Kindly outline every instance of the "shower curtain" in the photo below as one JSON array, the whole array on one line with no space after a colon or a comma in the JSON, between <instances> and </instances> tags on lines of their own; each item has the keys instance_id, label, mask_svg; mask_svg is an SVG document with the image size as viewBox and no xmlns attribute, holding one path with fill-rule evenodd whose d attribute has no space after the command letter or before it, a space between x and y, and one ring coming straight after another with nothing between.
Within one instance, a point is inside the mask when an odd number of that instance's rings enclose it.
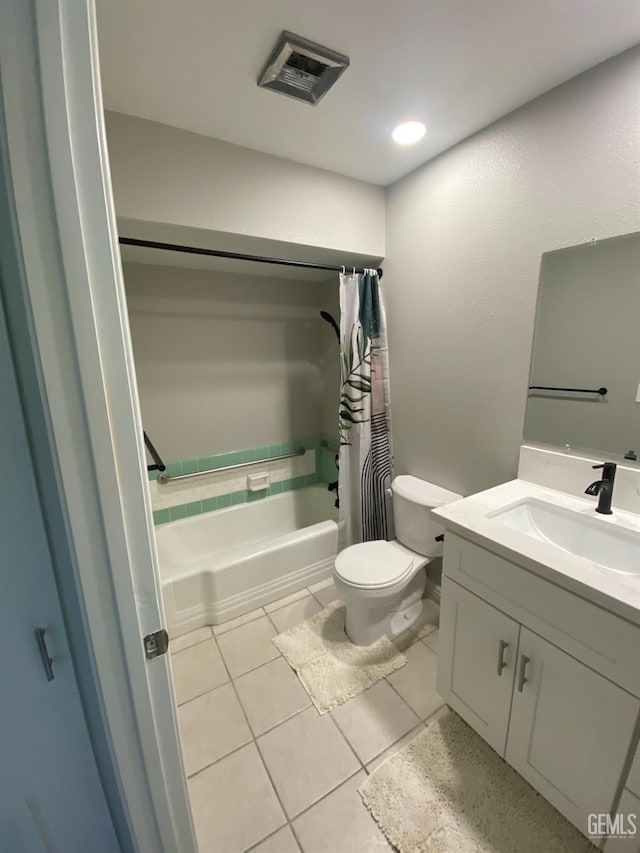
<instances>
[{"instance_id":1,"label":"shower curtain","mask_svg":"<svg viewBox=\"0 0 640 853\"><path fill-rule=\"evenodd\" d=\"M377 271L365 269L364 274L341 274L340 279L340 344L341 386L339 410L339 550L357 542L393 538L391 506L387 493L392 477L392 454L387 334L385 314Z\"/></svg>"}]
</instances>

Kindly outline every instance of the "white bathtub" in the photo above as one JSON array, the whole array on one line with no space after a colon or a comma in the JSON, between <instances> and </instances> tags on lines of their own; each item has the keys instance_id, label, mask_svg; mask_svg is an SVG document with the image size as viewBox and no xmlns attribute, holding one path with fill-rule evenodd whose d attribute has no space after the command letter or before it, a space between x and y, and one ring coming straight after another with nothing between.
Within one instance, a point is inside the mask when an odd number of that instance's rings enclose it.
<instances>
[{"instance_id":1,"label":"white bathtub","mask_svg":"<svg viewBox=\"0 0 640 853\"><path fill-rule=\"evenodd\" d=\"M334 507L335 493L328 492L326 484L305 488L168 523L156 528L156 538L169 635L174 637L208 624L218 624L305 587L330 575L334 564L337 547L336 511Z\"/></svg>"}]
</instances>

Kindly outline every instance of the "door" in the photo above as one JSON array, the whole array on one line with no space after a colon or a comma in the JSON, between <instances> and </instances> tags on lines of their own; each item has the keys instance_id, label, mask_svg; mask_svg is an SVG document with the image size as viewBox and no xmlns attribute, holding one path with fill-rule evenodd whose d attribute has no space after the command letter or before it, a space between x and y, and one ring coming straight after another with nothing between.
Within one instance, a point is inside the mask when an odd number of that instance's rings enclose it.
<instances>
[{"instance_id":1,"label":"door","mask_svg":"<svg viewBox=\"0 0 640 853\"><path fill-rule=\"evenodd\" d=\"M537 635L523 627L521 631L518 664L506 756L507 761L584 834L588 831L588 814L609 812L613 804L640 706L640 702L625 691Z\"/></svg>"},{"instance_id":2,"label":"door","mask_svg":"<svg viewBox=\"0 0 640 853\"><path fill-rule=\"evenodd\" d=\"M519 624L445 576L443 580L438 659L438 691L452 708L478 732L500 755L504 755L510 711L519 633Z\"/></svg>"},{"instance_id":3,"label":"door","mask_svg":"<svg viewBox=\"0 0 640 853\"><path fill-rule=\"evenodd\" d=\"M0 628L2 643L0 721L0 850L15 853L116 853L119 849L91 748L69 651L42 518L3 310L0 302L0 397L3 406L0 421L0 466L5 492L0 520L1 563ZM45 661L39 650L35 630L45 628L44 641L52 661L53 680L47 680Z\"/></svg>"}]
</instances>

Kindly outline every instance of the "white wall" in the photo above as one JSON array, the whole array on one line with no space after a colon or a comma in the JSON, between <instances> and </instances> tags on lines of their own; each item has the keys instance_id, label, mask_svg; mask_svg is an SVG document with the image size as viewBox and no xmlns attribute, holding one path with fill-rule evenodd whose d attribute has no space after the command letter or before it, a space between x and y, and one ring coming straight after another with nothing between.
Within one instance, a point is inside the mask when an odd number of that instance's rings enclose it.
<instances>
[{"instance_id":1,"label":"white wall","mask_svg":"<svg viewBox=\"0 0 640 853\"><path fill-rule=\"evenodd\" d=\"M354 256L383 257L385 234L385 191L381 187L230 144L158 123L108 111L106 117L112 179L118 219L218 232L341 251L349 255L339 263L349 263Z\"/></svg>"},{"instance_id":2,"label":"white wall","mask_svg":"<svg viewBox=\"0 0 640 853\"><path fill-rule=\"evenodd\" d=\"M124 272L144 428L166 460L190 458L294 439L321 435L323 426L323 379L321 369L322 351L331 331L318 315L322 304L322 283L125 263Z\"/></svg>"},{"instance_id":3,"label":"white wall","mask_svg":"<svg viewBox=\"0 0 640 853\"><path fill-rule=\"evenodd\" d=\"M320 338L320 363L323 388L321 417L322 425L322 434L328 438L338 441L338 415L340 388L340 368L339 345L335 332L330 325L324 322ZM339 327L340 324L339 285L338 275L321 284L318 291L322 309L332 315Z\"/></svg>"},{"instance_id":4,"label":"white wall","mask_svg":"<svg viewBox=\"0 0 640 853\"><path fill-rule=\"evenodd\" d=\"M640 49L634 49L588 72L523 107L407 176L388 190L385 279L388 310L395 456L398 472L407 471L462 493L477 491L514 476L522 432L541 253L598 238L636 231L640 228Z\"/></svg>"}]
</instances>

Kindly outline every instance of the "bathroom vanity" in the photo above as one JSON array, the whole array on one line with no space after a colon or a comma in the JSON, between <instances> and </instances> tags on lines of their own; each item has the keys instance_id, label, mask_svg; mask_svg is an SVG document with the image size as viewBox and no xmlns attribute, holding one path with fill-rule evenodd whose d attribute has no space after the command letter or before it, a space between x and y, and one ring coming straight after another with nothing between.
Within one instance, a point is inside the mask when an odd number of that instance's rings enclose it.
<instances>
[{"instance_id":1,"label":"bathroom vanity","mask_svg":"<svg viewBox=\"0 0 640 853\"><path fill-rule=\"evenodd\" d=\"M595 516L594 502L518 479L435 511L446 527L439 646L438 690L448 704L539 792L586 835L593 832L593 814L640 814L640 754L638 750L640 702L640 516L620 510L605 518ZM639 851L640 833L633 838L606 840L605 851Z\"/></svg>"}]
</instances>

